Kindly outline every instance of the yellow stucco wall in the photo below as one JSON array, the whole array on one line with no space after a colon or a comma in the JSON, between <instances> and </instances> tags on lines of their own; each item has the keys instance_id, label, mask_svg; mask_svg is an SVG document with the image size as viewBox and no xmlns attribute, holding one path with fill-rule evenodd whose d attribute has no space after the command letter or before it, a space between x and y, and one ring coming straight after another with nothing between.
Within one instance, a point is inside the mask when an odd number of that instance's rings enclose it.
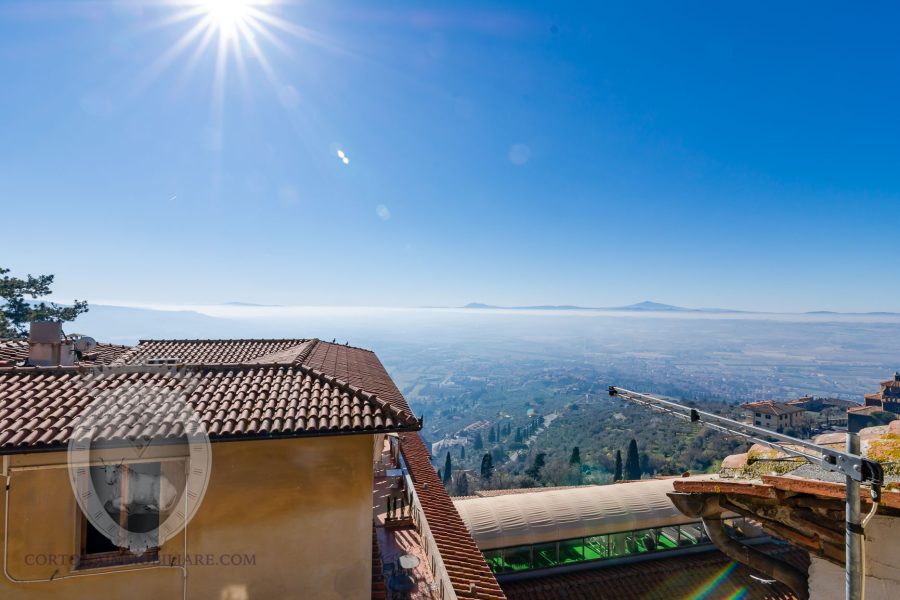
<instances>
[{"instance_id":1,"label":"yellow stucco wall","mask_svg":"<svg viewBox=\"0 0 900 600\"><path fill-rule=\"evenodd\" d=\"M205 497L187 531L187 597L192 599L237 600L313 598L317 599L370 599L371 571L372 437L363 435L213 444L211 476ZM0 596L3 600L55 598L126 598L130 600L182 598L185 577L181 568L160 568L158 564L91 570L73 570L67 558L78 553L78 512L66 470L52 465L64 465L65 453L9 456L10 475L8 532L0 520L0 534L8 533L8 552L0 550L5 569L0 578ZM159 554L180 559L184 554L184 537L181 533L163 544ZM18 583L12 580L44 580L54 577L52 582ZM4 495L0 494L0 518L6 510Z\"/></svg>"}]
</instances>

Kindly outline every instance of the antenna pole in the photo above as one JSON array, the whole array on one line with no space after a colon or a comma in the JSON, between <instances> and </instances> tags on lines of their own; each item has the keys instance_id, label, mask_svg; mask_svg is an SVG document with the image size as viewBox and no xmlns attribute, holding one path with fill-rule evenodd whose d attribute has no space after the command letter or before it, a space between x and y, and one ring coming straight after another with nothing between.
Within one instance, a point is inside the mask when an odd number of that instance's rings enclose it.
<instances>
[{"instance_id":1,"label":"antenna pole","mask_svg":"<svg viewBox=\"0 0 900 600\"><path fill-rule=\"evenodd\" d=\"M845 538L846 586L845 595L847 600L862 600L863 596L862 565L862 554L863 532L860 524L861 518L860 482L847 475L846 480L845 529ZM846 452L857 456L860 452L860 439L858 433L847 431Z\"/></svg>"},{"instance_id":2,"label":"antenna pole","mask_svg":"<svg viewBox=\"0 0 900 600\"><path fill-rule=\"evenodd\" d=\"M628 390L610 385L608 394L654 410L664 412L693 423L700 423L709 428L731 436L737 436L805 460L826 470L846 476L845 530L845 584L846 600L863 600L864 586L862 556L864 532L861 519L860 483L871 484L872 501L877 505L884 479L883 470L878 462L860 456L860 439L857 431L848 430L845 452L740 422L661 398Z\"/></svg>"}]
</instances>

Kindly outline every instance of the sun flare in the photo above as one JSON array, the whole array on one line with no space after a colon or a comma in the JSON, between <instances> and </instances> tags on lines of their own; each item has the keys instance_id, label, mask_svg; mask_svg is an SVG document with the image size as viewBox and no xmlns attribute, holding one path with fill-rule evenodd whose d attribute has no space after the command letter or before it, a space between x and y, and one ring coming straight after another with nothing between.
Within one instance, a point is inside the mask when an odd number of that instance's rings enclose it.
<instances>
[{"instance_id":1,"label":"sun flare","mask_svg":"<svg viewBox=\"0 0 900 600\"><path fill-rule=\"evenodd\" d=\"M252 12L254 5L260 3L253 0L203 0L201 5L204 9L214 25L222 35L229 37L235 35L239 27L246 23Z\"/></svg>"}]
</instances>

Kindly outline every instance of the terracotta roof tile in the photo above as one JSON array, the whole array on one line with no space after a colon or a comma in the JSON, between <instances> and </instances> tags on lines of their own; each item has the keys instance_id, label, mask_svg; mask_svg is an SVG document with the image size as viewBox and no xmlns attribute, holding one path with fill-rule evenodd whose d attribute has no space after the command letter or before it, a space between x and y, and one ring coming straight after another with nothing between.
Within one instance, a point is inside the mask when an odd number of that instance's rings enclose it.
<instances>
[{"instance_id":1,"label":"terracotta roof tile","mask_svg":"<svg viewBox=\"0 0 900 600\"><path fill-rule=\"evenodd\" d=\"M390 377L376 354L370 350L321 341L317 341L310 349L308 356L303 357L302 363L375 394L380 398L392 404L399 412L412 414L407 402Z\"/></svg>"},{"instance_id":2,"label":"terracotta roof tile","mask_svg":"<svg viewBox=\"0 0 900 600\"><path fill-rule=\"evenodd\" d=\"M180 369L127 366L92 368L82 366L45 368L35 367L0 368L0 453L59 447L68 442L77 419L96 396L126 390L125 399L164 398L159 402L169 402L174 398L189 401L213 441L244 437L251 438L418 430L418 423L411 414L401 414L390 404L375 395L305 366L286 364L282 365L213 365L184 367ZM175 437L183 433L177 419L151 419L143 425L135 424L134 410L123 409L112 414L94 439L113 442L137 436ZM161 390L179 389L178 393L165 396ZM135 393L127 392L127 386L135 386Z\"/></svg>"},{"instance_id":3,"label":"terracotta roof tile","mask_svg":"<svg viewBox=\"0 0 900 600\"><path fill-rule=\"evenodd\" d=\"M769 585L749 576L754 572L743 565L732 561L716 549L699 554L676 556L621 565L609 566L530 579L502 582L502 588L510 600L560 600L564 599L599 600L668 600L674 598L703 598L707 600L721 600L740 597L761 600L786 600L795 598L788 588L778 583ZM807 553L785 544L767 544L757 547L768 554L777 556L804 570L808 569L809 561Z\"/></svg>"},{"instance_id":4,"label":"terracotta roof tile","mask_svg":"<svg viewBox=\"0 0 900 600\"><path fill-rule=\"evenodd\" d=\"M110 364L132 349L130 346L102 343L98 343L93 351L84 355L79 364ZM16 339L12 340L0 340L0 361L12 361L17 364L27 360L29 350L28 341L24 339Z\"/></svg>"},{"instance_id":5,"label":"terracotta roof tile","mask_svg":"<svg viewBox=\"0 0 900 600\"><path fill-rule=\"evenodd\" d=\"M400 414L411 417L412 413L405 399L392 380L375 353L370 350L313 339L232 339L228 340L143 340L132 350L118 359L115 364L146 364L152 359L173 359L184 364L302 364L375 395L392 405Z\"/></svg>"},{"instance_id":6,"label":"terracotta roof tile","mask_svg":"<svg viewBox=\"0 0 900 600\"><path fill-rule=\"evenodd\" d=\"M129 352L118 359L115 364L146 364L154 359L174 359L178 362L186 364L239 364L262 363L292 363L314 344L316 340L302 339L223 339L221 340L142 340Z\"/></svg>"},{"instance_id":7,"label":"terracotta roof tile","mask_svg":"<svg viewBox=\"0 0 900 600\"><path fill-rule=\"evenodd\" d=\"M430 461L430 454L417 433L400 433L401 449L414 483L416 494L420 501L434 540L448 573L457 597L501 600L505 598L504 594L455 508ZM475 584L475 594L470 593L471 584Z\"/></svg>"},{"instance_id":8,"label":"terracotta roof tile","mask_svg":"<svg viewBox=\"0 0 900 600\"><path fill-rule=\"evenodd\" d=\"M803 412L804 409L798 406L772 401L763 401L759 402L748 403L740 405L742 408L763 414L777 415L788 414L799 412Z\"/></svg>"}]
</instances>

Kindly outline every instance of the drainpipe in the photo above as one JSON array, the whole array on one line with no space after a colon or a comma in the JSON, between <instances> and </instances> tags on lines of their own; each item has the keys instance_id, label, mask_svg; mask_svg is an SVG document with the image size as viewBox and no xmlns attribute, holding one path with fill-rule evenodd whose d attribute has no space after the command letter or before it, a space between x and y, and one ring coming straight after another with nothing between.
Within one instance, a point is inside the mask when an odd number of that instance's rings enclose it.
<instances>
[{"instance_id":1,"label":"drainpipe","mask_svg":"<svg viewBox=\"0 0 900 600\"><path fill-rule=\"evenodd\" d=\"M747 566L752 569L780 582L790 588L800 600L809 600L809 595L807 575L801 570L783 561L772 557L729 536L724 526L722 514L724 510L719 504L717 497L677 493L668 493L669 498L680 512L692 518L700 518L711 540L721 552L730 558Z\"/></svg>"}]
</instances>

